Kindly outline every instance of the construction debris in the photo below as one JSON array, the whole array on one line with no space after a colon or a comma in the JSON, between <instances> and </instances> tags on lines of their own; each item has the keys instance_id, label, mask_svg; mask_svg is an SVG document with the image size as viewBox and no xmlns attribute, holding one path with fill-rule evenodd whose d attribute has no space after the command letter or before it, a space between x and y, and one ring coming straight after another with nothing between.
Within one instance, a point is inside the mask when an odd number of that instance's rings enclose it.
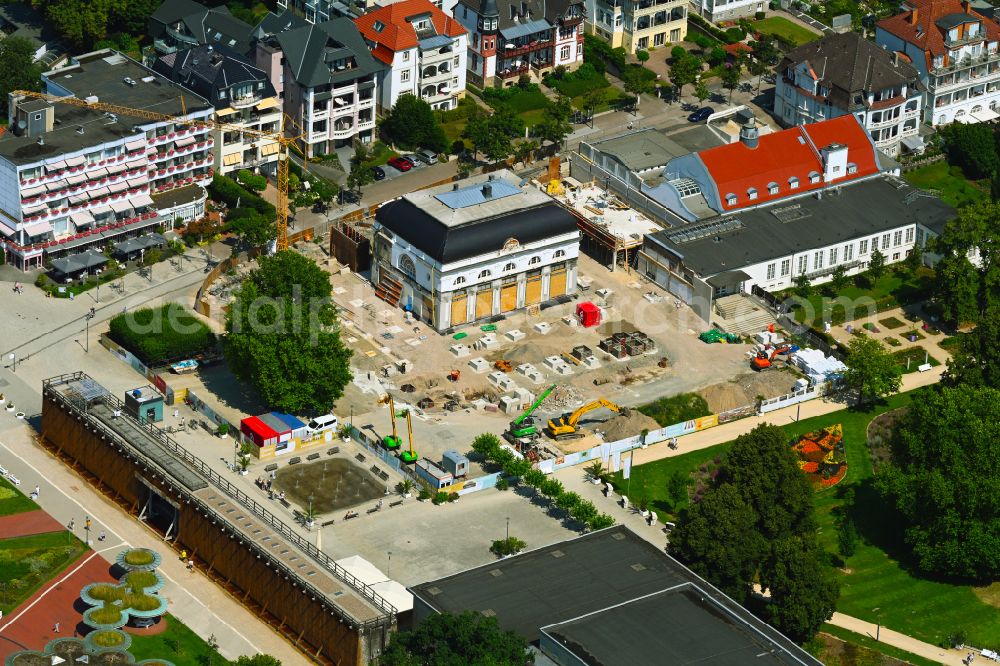
<instances>
[{"instance_id":1,"label":"construction debris","mask_svg":"<svg viewBox=\"0 0 1000 666\"><path fill-rule=\"evenodd\" d=\"M579 405L582 401L584 396L581 390L573 386L561 385L552 391L542 404L542 409L550 411L562 410Z\"/></svg>"}]
</instances>

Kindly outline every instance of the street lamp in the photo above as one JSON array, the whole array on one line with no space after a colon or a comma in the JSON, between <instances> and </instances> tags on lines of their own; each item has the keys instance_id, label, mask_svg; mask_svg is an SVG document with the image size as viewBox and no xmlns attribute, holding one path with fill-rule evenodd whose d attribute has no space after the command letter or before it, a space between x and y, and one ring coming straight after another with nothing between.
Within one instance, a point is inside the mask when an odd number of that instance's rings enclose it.
<instances>
[{"instance_id":1,"label":"street lamp","mask_svg":"<svg viewBox=\"0 0 1000 666\"><path fill-rule=\"evenodd\" d=\"M392 553L391 551L387 551L388 556L387 577L391 579L391 557Z\"/></svg>"},{"instance_id":2,"label":"street lamp","mask_svg":"<svg viewBox=\"0 0 1000 666\"><path fill-rule=\"evenodd\" d=\"M90 312L85 314L86 333L85 342L85 352L89 354L89 323L96 315L95 309L91 308Z\"/></svg>"},{"instance_id":3,"label":"street lamp","mask_svg":"<svg viewBox=\"0 0 1000 666\"><path fill-rule=\"evenodd\" d=\"M17 361L16 356L16 352L13 352L9 353L8 357L12 362L12 372L16 373L16 365Z\"/></svg>"},{"instance_id":4,"label":"street lamp","mask_svg":"<svg viewBox=\"0 0 1000 666\"><path fill-rule=\"evenodd\" d=\"M876 628L876 634L875 639L877 643L879 641L880 629L880 607L876 607L871 611L876 614L877 621Z\"/></svg>"},{"instance_id":5,"label":"street lamp","mask_svg":"<svg viewBox=\"0 0 1000 666\"><path fill-rule=\"evenodd\" d=\"M509 532L510 516L506 517L506 538L509 542Z\"/></svg>"}]
</instances>

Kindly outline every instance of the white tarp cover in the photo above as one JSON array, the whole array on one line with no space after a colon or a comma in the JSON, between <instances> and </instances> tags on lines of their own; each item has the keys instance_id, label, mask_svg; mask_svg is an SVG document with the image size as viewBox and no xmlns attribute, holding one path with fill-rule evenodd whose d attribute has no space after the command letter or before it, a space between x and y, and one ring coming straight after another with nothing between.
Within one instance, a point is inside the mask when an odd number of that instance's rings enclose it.
<instances>
[{"instance_id":1,"label":"white tarp cover","mask_svg":"<svg viewBox=\"0 0 1000 666\"><path fill-rule=\"evenodd\" d=\"M363 583L369 585L388 580L387 576L371 562L360 556L352 556L335 561L340 566L353 576Z\"/></svg>"},{"instance_id":2,"label":"white tarp cover","mask_svg":"<svg viewBox=\"0 0 1000 666\"><path fill-rule=\"evenodd\" d=\"M378 594L400 612L411 611L413 607L413 595L401 584L393 580L386 580L371 586L372 590Z\"/></svg>"}]
</instances>

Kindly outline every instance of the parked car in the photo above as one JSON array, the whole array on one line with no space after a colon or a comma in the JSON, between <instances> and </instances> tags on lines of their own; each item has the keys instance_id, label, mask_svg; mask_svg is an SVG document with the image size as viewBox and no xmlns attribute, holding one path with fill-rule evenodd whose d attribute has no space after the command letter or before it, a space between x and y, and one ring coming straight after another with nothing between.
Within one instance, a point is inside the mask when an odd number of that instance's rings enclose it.
<instances>
[{"instance_id":1,"label":"parked car","mask_svg":"<svg viewBox=\"0 0 1000 666\"><path fill-rule=\"evenodd\" d=\"M411 167L416 167L422 163L416 156L412 154L407 155L402 155L401 158L406 161L410 163Z\"/></svg>"},{"instance_id":2,"label":"parked car","mask_svg":"<svg viewBox=\"0 0 1000 666\"><path fill-rule=\"evenodd\" d=\"M687 119L691 122L702 122L707 120L709 116L714 113L714 108L705 106L699 109L689 115Z\"/></svg>"},{"instance_id":3,"label":"parked car","mask_svg":"<svg viewBox=\"0 0 1000 666\"><path fill-rule=\"evenodd\" d=\"M409 161L402 157L398 156L392 158L387 161L387 164L400 171L403 172L409 171L413 165Z\"/></svg>"},{"instance_id":4,"label":"parked car","mask_svg":"<svg viewBox=\"0 0 1000 666\"><path fill-rule=\"evenodd\" d=\"M422 149L416 152L416 157L428 165L432 165L437 163L438 159L437 154L433 151L429 149Z\"/></svg>"},{"instance_id":5,"label":"parked car","mask_svg":"<svg viewBox=\"0 0 1000 666\"><path fill-rule=\"evenodd\" d=\"M378 181L382 180L387 176L383 168L379 166L372 167L372 175L374 180Z\"/></svg>"}]
</instances>

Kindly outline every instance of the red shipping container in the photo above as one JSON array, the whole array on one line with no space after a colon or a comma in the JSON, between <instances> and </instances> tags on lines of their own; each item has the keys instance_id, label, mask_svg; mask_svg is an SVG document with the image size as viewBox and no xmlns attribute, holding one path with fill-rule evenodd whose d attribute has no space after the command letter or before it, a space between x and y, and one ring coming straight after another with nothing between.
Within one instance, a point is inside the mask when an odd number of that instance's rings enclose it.
<instances>
[{"instance_id":1,"label":"red shipping container","mask_svg":"<svg viewBox=\"0 0 1000 666\"><path fill-rule=\"evenodd\" d=\"M578 304L576 308L576 316L578 320L583 327L593 327L599 325L601 320L601 313L599 308L593 302L584 302Z\"/></svg>"}]
</instances>

